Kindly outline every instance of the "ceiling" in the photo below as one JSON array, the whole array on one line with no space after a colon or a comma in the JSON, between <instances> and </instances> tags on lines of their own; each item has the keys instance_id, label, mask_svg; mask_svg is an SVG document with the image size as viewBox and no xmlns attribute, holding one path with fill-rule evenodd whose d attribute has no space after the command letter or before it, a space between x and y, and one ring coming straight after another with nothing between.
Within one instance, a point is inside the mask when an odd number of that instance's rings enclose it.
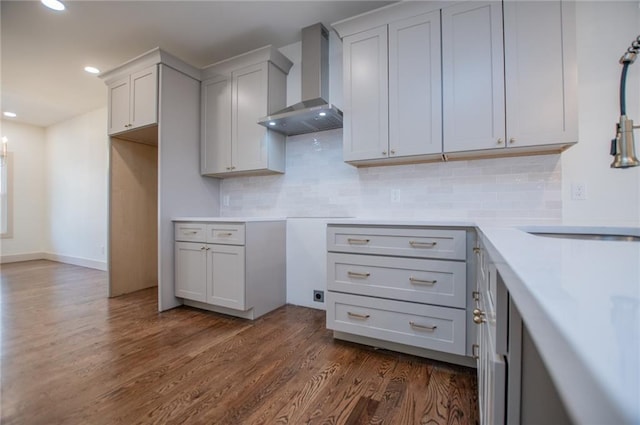
<instances>
[{"instance_id":1,"label":"ceiling","mask_svg":"<svg viewBox=\"0 0 640 425\"><path fill-rule=\"evenodd\" d=\"M194 66L199 67L269 44L280 47L300 40L300 28L322 21L327 26L334 22L391 3L376 1L100 1L65 1L66 11L58 12L45 8L38 0L0 1L1 109L18 113L14 121L45 127L106 105L106 88L103 81L82 69L89 64L105 72L155 47L160 47Z\"/></svg>"}]
</instances>

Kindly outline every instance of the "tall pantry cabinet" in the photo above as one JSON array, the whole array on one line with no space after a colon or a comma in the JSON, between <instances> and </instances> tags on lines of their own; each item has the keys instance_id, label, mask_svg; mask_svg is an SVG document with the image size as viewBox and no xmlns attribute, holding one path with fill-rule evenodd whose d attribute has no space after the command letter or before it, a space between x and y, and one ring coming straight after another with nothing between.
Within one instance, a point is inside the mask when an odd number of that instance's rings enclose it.
<instances>
[{"instance_id":1,"label":"tall pantry cabinet","mask_svg":"<svg viewBox=\"0 0 640 425\"><path fill-rule=\"evenodd\" d=\"M201 177L198 169L199 153L200 71L161 49L156 48L100 75L107 85L109 96L109 192L108 247L109 295L114 296L158 285L159 311L165 310L181 304L174 294L173 235L172 217L184 215L216 215L219 211L219 182ZM144 123L124 118L131 116L131 110L144 110L156 118ZM116 130L111 124L116 116L122 117L124 124ZM130 82L140 75L146 76L138 85ZM122 81L128 81L128 87L122 85Z\"/></svg>"}]
</instances>

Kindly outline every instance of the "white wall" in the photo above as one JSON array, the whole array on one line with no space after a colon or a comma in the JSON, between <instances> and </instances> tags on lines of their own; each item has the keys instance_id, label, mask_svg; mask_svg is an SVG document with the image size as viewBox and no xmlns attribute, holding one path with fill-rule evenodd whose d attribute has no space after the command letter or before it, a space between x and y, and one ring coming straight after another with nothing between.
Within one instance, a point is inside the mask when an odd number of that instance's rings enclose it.
<instances>
[{"instance_id":1,"label":"white wall","mask_svg":"<svg viewBox=\"0 0 640 425\"><path fill-rule=\"evenodd\" d=\"M45 167L47 232L46 249L49 258L85 266L106 270L107 218L108 156L107 111L105 107L54 125L46 129Z\"/></svg>"},{"instance_id":2,"label":"white wall","mask_svg":"<svg viewBox=\"0 0 640 425\"><path fill-rule=\"evenodd\" d=\"M568 223L618 225L640 225L640 167L625 169L610 169L612 158L608 154L610 141L615 135L615 125L619 117L619 83L622 66L617 62L630 44L640 33L640 1L618 2L580 2L576 4L577 22L579 98L579 144L562 154L563 205L563 220ZM634 120L636 125L640 123L640 66L637 62L629 68L627 86L627 115ZM587 188L587 201L571 200L571 183L585 183ZM640 132L636 129L636 149L640 147Z\"/></svg>"},{"instance_id":3,"label":"white wall","mask_svg":"<svg viewBox=\"0 0 640 425\"><path fill-rule=\"evenodd\" d=\"M46 233L45 226L45 197L44 192L45 170L45 132L42 128L13 122L3 119L0 123L0 136L6 136L9 140L8 147L12 178L12 205L13 229L11 238L0 239L0 262L24 260L42 258L46 243L43 237Z\"/></svg>"}]
</instances>

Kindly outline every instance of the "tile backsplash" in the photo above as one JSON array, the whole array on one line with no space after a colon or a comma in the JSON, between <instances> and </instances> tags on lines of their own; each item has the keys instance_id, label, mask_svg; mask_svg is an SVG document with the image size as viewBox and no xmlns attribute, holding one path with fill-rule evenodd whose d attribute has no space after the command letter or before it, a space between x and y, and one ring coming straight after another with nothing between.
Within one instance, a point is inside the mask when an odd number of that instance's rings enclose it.
<instances>
[{"instance_id":1,"label":"tile backsplash","mask_svg":"<svg viewBox=\"0 0 640 425\"><path fill-rule=\"evenodd\" d=\"M560 154L504 158L358 168L342 162L342 130L332 130L319 133L289 137L286 143L286 175L227 178L220 183L221 216L351 217L358 217L465 220L532 221L559 222L562 216L561 163Z\"/></svg>"}]
</instances>

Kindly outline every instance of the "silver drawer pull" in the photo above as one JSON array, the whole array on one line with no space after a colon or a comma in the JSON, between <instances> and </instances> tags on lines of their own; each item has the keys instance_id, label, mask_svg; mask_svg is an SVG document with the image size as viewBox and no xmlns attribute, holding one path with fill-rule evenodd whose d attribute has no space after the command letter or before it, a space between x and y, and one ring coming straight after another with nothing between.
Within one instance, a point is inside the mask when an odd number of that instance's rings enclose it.
<instances>
[{"instance_id":1,"label":"silver drawer pull","mask_svg":"<svg viewBox=\"0 0 640 425\"><path fill-rule=\"evenodd\" d=\"M183 231L183 234L188 235L188 234L192 235L197 234L197 231Z\"/></svg>"},{"instance_id":2,"label":"silver drawer pull","mask_svg":"<svg viewBox=\"0 0 640 425\"><path fill-rule=\"evenodd\" d=\"M360 278L368 278L370 275L371 274L367 272L363 273L348 271L347 274L349 277Z\"/></svg>"},{"instance_id":3,"label":"silver drawer pull","mask_svg":"<svg viewBox=\"0 0 640 425\"><path fill-rule=\"evenodd\" d=\"M409 276L409 280L412 284L421 285L432 286L436 284L437 282L437 280L425 280L414 278L412 275L410 278Z\"/></svg>"},{"instance_id":4,"label":"silver drawer pull","mask_svg":"<svg viewBox=\"0 0 640 425\"><path fill-rule=\"evenodd\" d=\"M370 315L366 314L360 314L351 312L347 312L348 316L353 318L362 319L367 319L371 316Z\"/></svg>"},{"instance_id":5,"label":"silver drawer pull","mask_svg":"<svg viewBox=\"0 0 640 425\"><path fill-rule=\"evenodd\" d=\"M218 233L217 235L218 237L222 237L233 236L233 233L229 232L225 233Z\"/></svg>"},{"instance_id":6,"label":"silver drawer pull","mask_svg":"<svg viewBox=\"0 0 640 425\"><path fill-rule=\"evenodd\" d=\"M435 331L437 328L437 326L427 326L418 324L412 321L409 322L409 323L411 327L417 329L421 330L425 330L431 332Z\"/></svg>"},{"instance_id":7,"label":"silver drawer pull","mask_svg":"<svg viewBox=\"0 0 640 425\"><path fill-rule=\"evenodd\" d=\"M413 241L409 241L409 245L410 243L411 247L418 248L432 248L436 246L437 242L425 242Z\"/></svg>"},{"instance_id":8,"label":"silver drawer pull","mask_svg":"<svg viewBox=\"0 0 640 425\"><path fill-rule=\"evenodd\" d=\"M364 239L348 238L347 240L349 244L357 244L361 245L368 244L370 241L370 239Z\"/></svg>"}]
</instances>

